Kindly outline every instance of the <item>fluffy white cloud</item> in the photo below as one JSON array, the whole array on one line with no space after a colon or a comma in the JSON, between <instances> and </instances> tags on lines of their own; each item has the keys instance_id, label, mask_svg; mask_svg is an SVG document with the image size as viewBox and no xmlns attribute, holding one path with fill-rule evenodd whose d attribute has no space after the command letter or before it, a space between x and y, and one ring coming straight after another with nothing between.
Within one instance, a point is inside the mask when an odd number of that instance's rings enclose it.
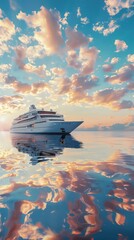
<instances>
[{"instance_id":1,"label":"fluffy white cloud","mask_svg":"<svg viewBox=\"0 0 134 240\"><path fill-rule=\"evenodd\" d=\"M117 57L115 57L111 59L111 64L115 64L119 62L119 58Z\"/></svg>"},{"instance_id":2,"label":"fluffy white cloud","mask_svg":"<svg viewBox=\"0 0 134 240\"><path fill-rule=\"evenodd\" d=\"M62 35L59 22L59 13L55 12L57 11L48 10L42 6L39 12L33 12L33 14L31 15L26 15L25 13L21 12L17 15L17 17L19 20L23 20L27 23L29 27L31 27L35 29L34 33L34 37L39 43L39 44L43 45L45 50L48 55L52 54L57 53L61 50L62 46L64 43L62 36Z\"/></svg>"},{"instance_id":3,"label":"fluffy white cloud","mask_svg":"<svg viewBox=\"0 0 134 240\"><path fill-rule=\"evenodd\" d=\"M65 69L56 67L55 68L51 68L52 75L53 74L56 76L63 76L65 73Z\"/></svg>"},{"instance_id":4,"label":"fluffy white cloud","mask_svg":"<svg viewBox=\"0 0 134 240\"><path fill-rule=\"evenodd\" d=\"M108 13L112 16L116 15L118 13L123 9L131 9L129 8L133 7L134 0L124 0L126 1L122 0L104 0L104 2L105 2Z\"/></svg>"},{"instance_id":5,"label":"fluffy white cloud","mask_svg":"<svg viewBox=\"0 0 134 240\"><path fill-rule=\"evenodd\" d=\"M89 23L89 19L86 17L82 17L84 18L80 17L82 18L80 19L82 24L86 25L87 24Z\"/></svg>"},{"instance_id":6,"label":"fluffy white cloud","mask_svg":"<svg viewBox=\"0 0 134 240\"><path fill-rule=\"evenodd\" d=\"M127 61L133 63L134 63L134 54L129 54L127 57Z\"/></svg>"},{"instance_id":7,"label":"fluffy white cloud","mask_svg":"<svg viewBox=\"0 0 134 240\"><path fill-rule=\"evenodd\" d=\"M60 18L59 20L62 24L63 25L68 25L68 23L67 19L70 13L68 12L67 11L64 15L64 18Z\"/></svg>"},{"instance_id":8,"label":"fluffy white cloud","mask_svg":"<svg viewBox=\"0 0 134 240\"><path fill-rule=\"evenodd\" d=\"M0 70L2 70L4 72L10 69L11 69L11 64L0 64Z\"/></svg>"},{"instance_id":9,"label":"fluffy white cloud","mask_svg":"<svg viewBox=\"0 0 134 240\"><path fill-rule=\"evenodd\" d=\"M112 20L111 20L106 28L105 27L103 23L102 24L100 23L99 22L94 25L93 28L94 31L98 31L99 33L103 33L104 36L106 36L112 33L118 28L119 28L119 25L116 24L116 21Z\"/></svg>"},{"instance_id":10,"label":"fluffy white cloud","mask_svg":"<svg viewBox=\"0 0 134 240\"><path fill-rule=\"evenodd\" d=\"M4 43L12 39L12 37L16 32L14 23L9 20L8 18L3 18L5 19L0 19L0 43Z\"/></svg>"},{"instance_id":11,"label":"fluffy white cloud","mask_svg":"<svg viewBox=\"0 0 134 240\"><path fill-rule=\"evenodd\" d=\"M115 40L114 45L115 43L116 48L116 52L118 52L126 50L128 47L128 46L125 41L121 40Z\"/></svg>"},{"instance_id":12,"label":"fluffy white cloud","mask_svg":"<svg viewBox=\"0 0 134 240\"><path fill-rule=\"evenodd\" d=\"M18 39L24 44L29 44L31 41L32 37L28 36L24 34L25 35L20 36Z\"/></svg>"}]
</instances>

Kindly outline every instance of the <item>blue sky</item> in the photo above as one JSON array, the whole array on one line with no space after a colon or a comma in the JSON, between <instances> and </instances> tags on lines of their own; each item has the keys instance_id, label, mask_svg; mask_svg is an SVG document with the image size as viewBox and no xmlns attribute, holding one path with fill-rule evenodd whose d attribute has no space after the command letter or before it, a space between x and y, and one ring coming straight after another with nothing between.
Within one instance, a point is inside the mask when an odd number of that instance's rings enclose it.
<instances>
[{"instance_id":1,"label":"blue sky","mask_svg":"<svg viewBox=\"0 0 134 240\"><path fill-rule=\"evenodd\" d=\"M73 119L84 120L83 127L106 126L119 123L126 124L134 121L134 92L134 79L133 75L134 69L134 34L133 27L134 21L133 0L100 0L70 0L66 2L62 0L56 1L51 0L41 1L42 0L23 1L7 0L0 3L0 88L0 107L1 117L0 122L1 128L10 126L12 119L20 113L28 110L28 106L33 103L40 107L51 108L63 113L67 119Z\"/></svg>"}]
</instances>

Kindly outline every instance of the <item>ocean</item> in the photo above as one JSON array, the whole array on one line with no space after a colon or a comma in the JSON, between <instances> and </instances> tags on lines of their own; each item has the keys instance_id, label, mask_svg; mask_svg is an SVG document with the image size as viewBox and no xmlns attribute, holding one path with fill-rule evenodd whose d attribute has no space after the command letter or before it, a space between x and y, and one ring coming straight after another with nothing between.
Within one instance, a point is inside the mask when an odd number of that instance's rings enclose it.
<instances>
[{"instance_id":1,"label":"ocean","mask_svg":"<svg viewBox=\"0 0 134 240\"><path fill-rule=\"evenodd\" d=\"M25 239L36 240L68 240L130 240L134 239L134 132L101 132L75 131L70 135L64 136L58 135L22 134L12 135L7 132L0 132L0 239L17 240Z\"/></svg>"}]
</instances>

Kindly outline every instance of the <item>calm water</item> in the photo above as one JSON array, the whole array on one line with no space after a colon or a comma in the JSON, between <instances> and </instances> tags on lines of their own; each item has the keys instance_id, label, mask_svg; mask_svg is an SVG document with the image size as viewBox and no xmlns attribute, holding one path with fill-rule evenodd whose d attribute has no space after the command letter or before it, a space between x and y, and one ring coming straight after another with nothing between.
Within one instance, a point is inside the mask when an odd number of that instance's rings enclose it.
<instances>
[{"instance_id":1,"label":"calm water","mask_svg":"<svg viewBox=\"0 0 134 240\"><path fill-rule=\"evenodd\" d=\"M71 135L64 137L54 135L13 135L1 132L0 135L0 232L0 239L17 240L15 239L48 240L78 240L133 240L134 238L134 133L130 132L75 132Z\"/></svg>"}]
</instances>

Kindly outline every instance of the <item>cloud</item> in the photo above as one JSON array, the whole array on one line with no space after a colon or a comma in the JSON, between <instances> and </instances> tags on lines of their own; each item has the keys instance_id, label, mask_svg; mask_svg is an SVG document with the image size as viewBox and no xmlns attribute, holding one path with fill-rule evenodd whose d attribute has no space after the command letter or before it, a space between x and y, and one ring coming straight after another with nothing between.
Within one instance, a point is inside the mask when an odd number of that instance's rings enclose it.
<instances>
[{"instance_id":1,"label":"cloud","mask_svg":"<svg viewBox=\"0 0 134 240\"><path fill-rule=\"evenodd\" d=\"M133 102L130 100L124 100L120 103L117 103L113 104L113 108L118 110L123 109L134 109L134 102Z\"/></svg>"},{"instance_id":2,"label":"cloud","mask_svg":"<svg viewBox=\"0 0 134 240\"><path fill-rule=\"evenodd\" d=\"M91 98L88 93L88 89L89 90L97 86L98 86L98 78L92 75L90 79L88 76L84 76L77 74L73 74L69 80L69 78L65 78L59 79L58 84L59 82L58 89L59 87L58 94L66 94L68 98L68 102L73 103L77 103L88 102L92 99Z\"/></svg>"},{"instance_id":3,"label":"cloud","mask_svg":"<svg viewBox=\"0 0 134 240\"><path fill-rule=\"evenodd\" d=\"M66 59L66 60L69 66L74 67L74 68L79 69L81 75L85 76L90 74L94 72L94 70L95 66L99 51L98 49L94 47L88 48L87 47L83 48L81 47L78 54L73 50L68 51L68 55Z\"/></svg>"},{"instance_id":4,"label":"cloud","mask_svg":"<svg viewBox=\"0 0 134 240\"><path fill-rule=\"evenodd\" d=\"M23 70L29 73L32 73L37 75L42 78L45 78L45 76L50 76L50 72L46 69L46 65L44 64L40 66L37 66L36 68L36 66L29 63L28 63L23 66Z\"/></svg>"},{"instance_id":5,"label":"cloud","mask_svg":"<svg viewBox=\"0 0 134 240\"><path fill-rule=\"evenodd\" d=\"M107 10L109 14L109 15L113 16L117 14L123 9L131 9L129 8L133 7L133 0L124 0L126 1L122 0L104 0L104 1L106 5Z\"/></svg>"},{"instance_id":6,"label":"cloud","mask_svg":"<svg viewBox=\"0 0 134 240\"><path fill-rule=\"evenodd\" d=\"M3 18L5 19L0 19L0 44L2 43L6 43L8 41L12 39L12 37L16 32L14 23L9 20L8 18Z\"/></svg>"},{"instance_id":7,"label":"cloud","mask_svg":"<svg viewBox=\"0 0 134 240\"><path fill-rule=\"evenodd\" d=\"M11 64L0 64L0 71L1 69L4 73L5 72L10 69L11 69L12 65L11 67Z\"/></svg>"},{"instance_id":8,"label":"cloud","mask_svg":"<svg viewBox=\"0 0 134 240\"><path fill-rule=\"evenodd\" d=\"M0 11L0 18L3 18L3 13L1 8Z\"/></svg>"},{"instance_id":9,"label":"cloud","mask_svg":"<svg viewBox=\"0 0 134 240\"><path fill-rule=\"evenodd\" d=\"M94 103L96 103L98 105L102 105L110 107L115 108L114 105L119 100L128 92L126 89L119 89L105 88L107 89L100 90L94 93L93 98Z\"/></svg>"},{"instance_id":10,"label":"cloud","mask_svg":"<svg viewBox=\"0 0 134 240\"><path fill-rule=\"evenodd\" d=\"M60 18L60 20L59 20L62 24L63 25L68 25L68 23L67 19L70 14L71 13L67 12L64 14L64 18Z\"/></svg>"},{"instance_id":11,"label":"cloud","mask_svg":"<svg viewBox=\"0 0 134 240\"><path fill-rule=\"evenodd\" d=\"M40 10L41 11L35 12L34 11L32 15L26 15L25 13L21 12L17 15L17 19L22 20L24 20L27 24L30 27L35 29L34 34L34 39L38 41L40 43L39 44L43 45L45 50L48 55L56 53L59 53L64 43L62 36L62 35L59 22L59 13L55 12L57 11L48 10L42 6Z\"/></svg>"},{"instance_id":12,"label":"cloud","mask_svg":"<svg viewBox=\"0 0 134 240\"><path fill-rule=\"evenodd\" d=\"M6 112L10 112L10 110L14 109L18 109L22 100L23 100L23 97L18 95L14 95L12 96L4 96L0 97L0 110L2 110L2 113Z\"/></svg>"},{"instance_id":13,"label":"cloud","mask_svg":"<svg viewBox=\"0 0 134 240\"><path fill-rule=\"evenodd\" d=\"M29 73L33 73L41 77L41 78L45 78L43 77L50 75L50 73L47 69L46 71L46 65L43 64L43 65L36 67L36 66L29 63L25 64L24 61L26 57L30 57L32 53L32 49L33 51L35 48L35 52L34 57L40 57L40 47L36 46L34 47L30 47L26 50L27 49L21 46L19 46L15 48L16 57L15 60L16 63L19 68L20 69L25 71Z\"/></svg>"},{"instance_id":14,"label":"cloud","mask_svg":"<svg viewBox=\"0 0 134 240\"><path fill-rule=\"evenodd\" d=\"M30 46L26 48L26 56L30 62L34 62L37 58L41 58L40 59L46 56L46 52L43 46L39 45L33 45L35 46ZM34 51L34 55L33 53Z\"/></svg>"},{"instance_id":15,"label":"cloud","mask_svg":"<svg viewBox=\"0 0 134 240\"><path fill-rule=\"evenodd\" d=\"M113 65L111 64L104 64L102 67L104 72L111 72L113 69Z\"/></svg>"},{"instance_id":16,"label":"cloud","mask_svg":"<svg viewBox=\"0 0 134 240\"><path fill-rule=\"evenodd\" d=\"M81 65L81 63L79 59L79 57L76 52L77 51L71 50L69 52L68 50L68 55L66 59L67 62L69 66L73 67L77 69L80 69Z\"/></svg>"},{"instance_id":17,"label":"cloud","mask_svg":"<svg viewBox=\"0 0 134 240\"><path fill-rule=\"evenodd\" d=\"M77 17L81 17L81 11L79 6L77 9Z\"/></svg>"},{"instance_id":18,"label":"cloud","mask_svg":"<svg viewBox=\"0 0 134 240\"><path fill-rule=\"evenodd\" d=\"M19 68L20 69L24 69L24 64L25 66L24 61L25 57L26 59L26 49L24 47L20 46L19 46L15 48L16 58L15 56L15 61L17 65Z\"/></svg>"},{"instance_id":19,"label":"cloud","mask_svg":"<svg viewBox=\"0 0 134 240\"><path fill-rule=\"evenodd\" d=\"M7 76L5 79L5 84L6 84L8 88L13 88L17 93L24 94L32 94L34 95L47 90L51 88L49 87L48 83L44 82L37 82L30 85L31 84L23 83L21 82L16 79L16 77L12 76Z\"/></svg>"},{"instance_id":20,"label":"cloud","mask_svg":"<svg viewBox=\"0 0 134 240\"><path fill-rule=\"evenodd\" d=\"M102 35L106 36L112 33L118 28L119 28L119 25L116 24L116 21L112 20L109 22L107 29L106 27L105 29L103 22L102 24L98 22L99 23L96 23L93 27L93 31L99 31L97 32L104 34Z\"/></svg>"},{"instance_id":21,"label":"cloud","mask_svg":"<svg viewBox=\"0 0 134 240\"><path fill-rule=\"evenodd\" d=\"M12 96L4 96L0 97L0 104L6 104L10 102L16 100L20 100L24 98L18 95L14 95Z\"/></svg>"},{"instance_id":22,"label":"cloud","mask_svg":"<svg viewBox=\"0 0 134 240\"><path fill-rule=\"evenodd\" d=\"M95 47L91 47L93 48L82 48L80 49L79 58L81 62L82 67L81 68L81 74L83 75L87 75L93 73L96 62L98 56L99 50Z\"/></svg>"},{"instance_id":23,"label":"cloud","mask_svg":"<svg viewBox=\"0 0 134 240\"><path fill-rule=\"evenodd\" d=\"M70 29L72 28L67 28L66 30L66 34L67 38L66 45L69 49L73 50L77 48L80 48L82 46L87 46L90 40L89 38L88 38L82 33L76 30Z\"/></svg>"},{"instance_id":24,"label":"cloud","mask_svg":"<svg viewBox=\"0 0 134 240\"><path fill-rule=\"evenodd\" d=\"M32 37L28 36L24 34L18 38L22 43L27 45L28 44L31 42Z\"/></svg>"},{"instance_id":25,"label":"cloud","mask_svg":"<svg viewBox=\"0 0 134 240\"><path fill-rule=\"evenodd\" d=\"M65 73L65 69L56 67L55 68L51 68L51 72L55 75L58 76L63 76Z\"/></svg>"},{"instance_id":26,"label":"cloud","mask_svg":"<svg viewBox=\"0 0 134 240\"><path fill-rule=\"evenodd\" d=\"M127 61L130 62L134 63L134 54L129 54L127 57Z\"/></svg>"},{"instance_id":27,"label":"cloud","mask_svg":"<svg viewBox=\"0 0 134 240\"><path fill-rule=\"evenodd\" d=\"M128 83L132 81L134 76L134 66L131 64L124 66L119 69L116 71L116 75L115 75L108 77L105 78L105 81L110 83L113 84L121 84L125 82Z\"/></svg>"},{"instance_id":28,"label":"cloud","mask_svg":"<svg viewBox=\"0 0 134 240\"><path fill-rule=\"evenodd\" d=\"M69 92L71 88L71 80L68 78L63 78L61 79L62 78L58 79L58 85L59 83L58 88L58 94L62 95L63 94L69 94Z\"/></svg>"},{"instance_id":29,"label":"cloud","mask_svg":"<svg viewBox=\"0 0 134 240\"><path fill-rule=\"evenodd\" d=\"M87 25L89 23L89 19L86 17L81 18L83 17L80 18L82 24Z\"/></svg>"},{"instance_id":30,"label":"cloud","mask_svg":"<svg viewBox=\"0 0 134 240\"><path fill-rule=\"evenodd\" d=\"M134 11L133 10L126 13L123 14L121 18L121 21L123 19L132 17L134 15Z\"/></svg>"},{"instance_id":31,"label":"cloud","mask_svg":"<svg viewBox=\"0 0 134 240\"><path fill-rule=\"evenodd\" d=\"M17 8L17 4L15 0L9 0L9 2L11 9L15 11Z\"/></svg>"},{"instance_id":32,"label":"cloud","mask_svg":"<svg viewBox=\"0 0 134 240\"><path fill-rule=\"evenodd\" d=\"M128 47L128 45L124 42L126 41L117 40L116 39L114 43L116 47L116 52L118 52L126 50Z\"/></svg>"},{"instance_id":33,"label":"cloud","mask_svg":"<svg viewBox=\"0 0 134 240\"><path fill-rule=\"evenodd\" d=\"M0 43L0 55L1 57L4 53L8 53L9 51L9 45L8 45L5 43Z\"/></svg>"},{"instance_id":34,"label":"cloud","mask_svg":"<svg viewBox=\"0 0 134 240\"><path fill-rule=\"evenodd\" d=\"M132 90L134 90L134 82L131 82L127 85L127 89Z\"/></svg>"},{"instance_id":35,"label":"cloud","mask_svg":"<svg viewBox=\"0 0 134 240\"><path fill-rule=\"evenodd\" d=\"M111 64L115 64L119 62L119 58L117 57L115 57L111 59Z\"/></svg>"}]
</instances>

